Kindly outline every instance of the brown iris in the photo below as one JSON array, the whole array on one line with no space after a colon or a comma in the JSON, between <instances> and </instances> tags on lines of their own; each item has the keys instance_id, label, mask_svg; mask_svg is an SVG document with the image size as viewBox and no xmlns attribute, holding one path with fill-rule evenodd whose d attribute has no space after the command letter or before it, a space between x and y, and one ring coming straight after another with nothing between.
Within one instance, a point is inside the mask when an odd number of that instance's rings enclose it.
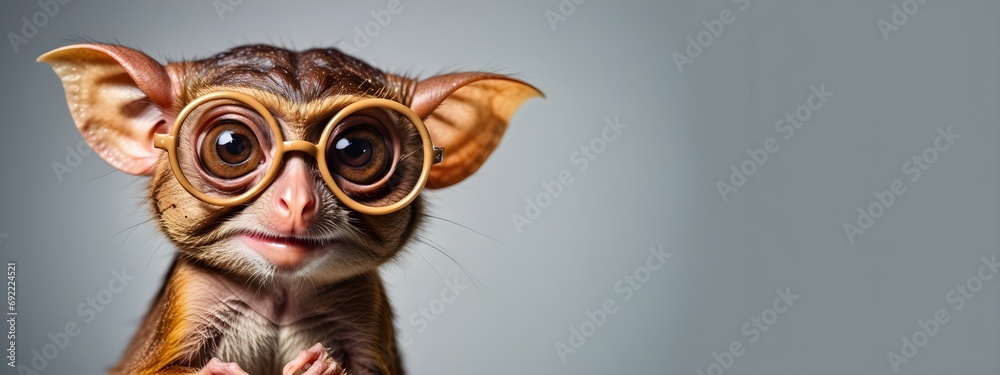
<instances>
[{"instance_id":1,"label":"brown iris","mask_svg":"<svg viewBox=\"0 0 1000 375\"><path fill-rule=\"evenodd\" d=\"M201 162L207 172L219 178L226 179L235 179L246 175L255 170L260 163L262 152L260 145L254 132L243 123L228 121L219 123L209 129L202 141L200 153Z\"/></svg>"},{"instance_id":2,"label":"brown iris","mask_svg":"<svg viewBox=\"0 0 1000 375\"><path fill-rule=\"evenodd\" d=\"M388 173L392 151L387 144L384 133L377 128L382 126L373 124L373 119L350 127L336 135L332 140L329 148L328 155L332 160L331 166L332 172L355 184L362 185L369 185L382 179Z\"/></svg>"}]
</instances>

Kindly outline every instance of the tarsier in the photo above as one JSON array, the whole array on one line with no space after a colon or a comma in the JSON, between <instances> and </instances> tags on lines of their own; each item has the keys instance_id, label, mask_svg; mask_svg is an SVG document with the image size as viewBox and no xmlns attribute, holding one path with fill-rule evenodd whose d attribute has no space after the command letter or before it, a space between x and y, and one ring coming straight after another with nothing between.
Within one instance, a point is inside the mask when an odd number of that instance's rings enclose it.
<instances>
[{"instance_id":1,"label":"tarsier","mask_svg":"<svg viewBox=\"0 0 1000 375\"><path fill-rule=\"evenodd\" d=\"M81 44L55 49L38 58L51 65L63 83L73 122L94 151L117 169L132 174L149 176L148 197L157 226L178 251L164 284L120 362L110 372L117 374L403 374L391 308L377 268L399 254L423 221L421 189L448 187L472 175L496 148L514 112L526 100L542 93L525 82L503 75L479 72L444 74L421 80L385 73L331 48L297 52L265 45L241 46L203 60L160 63L140 51L116 45Z\"/></svg>"}]
</instances>

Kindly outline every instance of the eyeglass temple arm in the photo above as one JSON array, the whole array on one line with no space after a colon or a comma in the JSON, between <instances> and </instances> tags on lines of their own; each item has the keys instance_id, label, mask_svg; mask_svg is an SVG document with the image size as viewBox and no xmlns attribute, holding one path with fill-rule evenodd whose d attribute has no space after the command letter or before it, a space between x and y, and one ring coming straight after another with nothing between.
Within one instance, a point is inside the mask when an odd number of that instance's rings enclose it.
<instances>
[{"instance_id":1,"label":"eyeglass temple arm","mask_svg":"<svg viewBox=\"0 0 1000 375\"><path fill-rule=\"evenodd\" d=\"M440 147L433 147L433 159L432 164L437 164L442 162L444 157L444 148Z\"/></svg>"},{"instance_id":2,"label":"eyeglass temple arm","mask_svg":"<svg viewBox=\"0 0 1000 375\"><path fill-rule=\"evenodd\" d=\"M166 150L168 149L168 145L173 141L173 137L169 134L154 133L153 136L154 147L159 149Z\"/></svg>"}]
</instances>

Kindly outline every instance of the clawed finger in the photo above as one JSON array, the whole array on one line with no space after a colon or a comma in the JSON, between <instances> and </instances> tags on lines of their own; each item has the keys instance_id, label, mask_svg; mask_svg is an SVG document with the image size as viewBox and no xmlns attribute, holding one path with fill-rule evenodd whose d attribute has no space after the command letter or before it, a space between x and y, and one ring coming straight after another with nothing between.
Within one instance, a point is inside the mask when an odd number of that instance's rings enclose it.
<instances>
[{"instance_id":1,"label":"clawed finger","mask_svg":"<svg viewBox=\"0 0 1000 375\"><path fill-rule=\"evenodd\" d=\"M302 351L283 368L282 375L293 375L300 371L307 371L302 375L313 375L315 374L326 375L327 366L325 364L327 357L326 349L321 343L317 343L308 349Z\"/></svg>"}]
</instances>

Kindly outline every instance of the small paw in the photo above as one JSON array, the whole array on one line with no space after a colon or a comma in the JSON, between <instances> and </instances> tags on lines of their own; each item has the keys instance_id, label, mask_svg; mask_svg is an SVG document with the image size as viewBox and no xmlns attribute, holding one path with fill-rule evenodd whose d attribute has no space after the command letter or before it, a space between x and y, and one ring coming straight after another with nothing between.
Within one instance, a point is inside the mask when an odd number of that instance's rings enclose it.
<instances>
[{"instance_id":1,"label":"small paw","mask_svg":"<svg viewBox=\"0 0 1000 375\"><path fill-rule=\"evenodd\" d=\"M199 373L199 375L250 375L241 369L239 365L233 362L224 362L216 358L212 358L209 362Z\"/></svg>"},{"instance_id":2,"label":"small paw","mask_svg":"<svg viewBox=\"0 0 1000 375\"><path fill-rule=\"evenodd\" d=\"M344 371L339 364L329 357L325 347L321 343L317 343L308 349L302 351L283 368L282 375L295 375L302 371L302 375L343 375Z\"/></svg>"}]
</instances>

